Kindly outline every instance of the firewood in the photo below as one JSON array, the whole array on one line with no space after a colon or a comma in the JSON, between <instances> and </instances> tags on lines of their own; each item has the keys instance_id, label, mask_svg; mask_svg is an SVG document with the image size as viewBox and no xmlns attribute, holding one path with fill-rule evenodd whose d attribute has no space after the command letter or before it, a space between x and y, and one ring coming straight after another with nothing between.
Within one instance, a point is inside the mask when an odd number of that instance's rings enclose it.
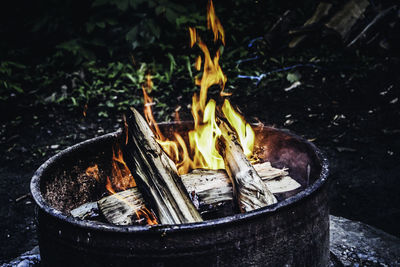
<instances>
[{"instance_id":1,"label":"firewood","mask_svg":"<svg viewBox=\"0 0 400 267\"><path fill-rule=\"evenodd\" d=\"M136 109L131 108L131 112L127 118L128 132L128 142L123 150L124 154L124 158L133 175L138 186L147 204L154 209L161 224L177 224L195 222L200 222L202 219L199 213L192 203L184 186L177 172L176 167L172 160L168 157L157 142L153 133L145 120Z\"/></svg>"},{"instance_id":2,"label":"firewood","mask_svg":"<svg viewBox=\"0 0 400 267\"><path fill-rule=\"evenodd\" d=\"M199 197L201 201L204 205L218 205L222 202L227 201L231 201L233 196L231 181L225 170L209 170L197 169L187 174L181 175L181 178L186 188L190 192L195 192ZM252 165L255 170L271 192L272 193L282 193L294 190L301 186L297 181L288 176L287 169L279 169L271 166L270 162L265 162Z\"/></svg>"},{"instance_id":3,"label":"firewood","mask_svg":"<svg viewBox=\"0 0 400 267\"><path fill-rule=\"evenodd\" d=\"M99 217L99 209L97 203L98 202L88 202L72 210L71 211L70 213L73 217L78 218L82 220L88 220L95 219Z\"/></svg>"},{"instance_id":4,"label":"firewood","mask_svg":"<svg viewBox=\"0 0 400 267\"><path fill-rule=\"evenodd\" d=\"M260 177L254 168L244 155L243 150L238 141L236 134L225 121L219 120L219 127L222 133L217 143L217 148L219 152L224 158L225 168L232 181L234 197L237 201L240 211L245 212L249 211L270 205L275 204L277 200Z\"/></svg>"},{"instance_id":5,"label":"firewood","mask_svg":"<svg viewBox=\"0 0 400 267\"><path fill-rule=\"evenodd\" d=\"M117 225L129 225L138 224L141 219L146 219L138 216L139 212L145 208L144 201L142 195L136 186L127 190L116 193L101 199L97 202L99 209L108 222Z\"/></svg>"},{"instance_id":6,"label":"firewood","mask_svg":"<svg viewBox=\"0 0 400 267\"><path fill-rule=\"evenodd\" d=\"M228 202L232 202L233 198L232 185L229 177L225 170L209 170L197 169L187 174L181 175L182 182L189 192L193 192L199 199L201 203L200 210L207 206L208 212L217 210L219 206ZM98 205L99 209L108 222L119 225L138 224L137 212L144 207L144 201L142 196L137 187L130 189L105 197L98 201L90 204ZM258 172L261 178L270 189L272 193L281 193L298 189L301 185L296 181L289 177L286 169L279 169L272 167L269 162L259 163L254 165L254 169Z\"/></svg>"}]
</instances>

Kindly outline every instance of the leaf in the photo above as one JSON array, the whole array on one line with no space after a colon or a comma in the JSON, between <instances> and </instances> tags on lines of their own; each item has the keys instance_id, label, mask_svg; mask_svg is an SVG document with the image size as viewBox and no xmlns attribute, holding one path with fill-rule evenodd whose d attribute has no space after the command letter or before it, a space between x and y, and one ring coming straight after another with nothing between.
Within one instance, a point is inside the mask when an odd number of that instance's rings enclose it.
<instances>
[{"instance_id":1,"label":"leaf","mask_svg":"<svg viewBox=\"0 0 400 267\"><path fill-rule=\"evenodd\" d=\"M158 16L163 13L165 12L165 7L163 6L157 6L155 10L155 14Z\"/></svg>"},{"instance_id":2,"label":"leaf","mask_svg":"<svg viewBox=\"0 0 400 267\"><path fill-rule=\"evenodd\" d=\"M93 32L94 29L96 25L94 24L96 23L89 22L87 23L86 24L86 31L89 33Z\"/></svg>"},{"instance_id":3,"label":"leaf","mask_svg":"<svg viewBox=\"0 0 400 267\"><path fill-rule=\"evenodd\" d=\"M131 74L127 73L125 74L127 78L129 78L132 82L132 83L136 85L137 83L137 79L134 78Z\"/></svg>"},{"instance_id":4,"label":"leaf","mask_svg":"<svg viewBox=\"0 0 400 267\"><path fill-rule=\"evenodd\" d=\"M167 10L166 8L165 16L166 14L166 19L171 23L176 23L177 14L172 10L168 8Z\"/></svg>"},{"instance_id":5,"label":"leaf","mask_svg":"<svg viewBox=\"0 0 400 267\"><path fill-rule=\"evenodd\" d=\"M114 103L109 100L106 101L106 106L110 108L113 108L114 107Z\"/></svg>"},{"instance_id":6,"label":"leaf","mask_svg":"<svg viewBox=\"0 0 400 267\"><path fill-rule=\"evenodd\" d=\"M78 104L75 98L76 97L71 97L72 105L74 106L78 106Z\"/></svg>"},{"instance_id":7,"label":"leaf","mask_svg":"<svg viewBox=\"0 0 400 267\"><path fill-rule=\"evenodd\" d=\"M126 35L126 37L125 35L127 41L135 41L137 39L138 31L138 26L134 26Z\"/></svg>"},{"instance_id":8,"label":"leaf","mask_svg":"<svg viewBox=\"0 0 400 267\"><path fill-rule=\"evenodd\" d=\"M108 3L110 1L108 0L95 0L92 5L92 7L95 7L104 5Z\"/></svg>"},{"instance_id":9,"label":"leaf","mask_svg":"<svg viewBox=\"0 0 400 267\"><path fill-rule=\"evenodd\" d=\"M147 25L151 33L158 39L160 38L160 35L161 31L159 27L151 20L150 19Z\"/></svg>"},{"instance_id":10,"label":"leaf","mask_svg":"<svg viewBox=\"0 0 400 267\"><path fill-rule=\"evenodd\" d=\"M193 80L193 74L191 69L191 65L190 58L187 56L185 56L186 63L186 67L189 73L189 75Z\"/></svg>"},{"instance_id":11,"label":"leaf","mask_svg":"<svg viewBox=\"0 0 400 267\"><path fill-rule=\"evenodd\" d=\"M17 85L13 84L15 85L12 85L12 88L19 93L23 93L24 92L22 88Z\"/></svg>"},{"instance_id":12,"label":"leaf","mask_svg":"<svg viewBox=\"0 0 400 267\"><path fill-rule=\"evenodd\" d=\"M99 112L98 113L99 118L100 117L104 117L107 118L108 117L108 113L105 111L101 111Z\"/></svg>"},{"instance_id":13,"label":"leaf","mask_svg":"<svg viewBox=\"0 0 400 267\"><path fill-rule=\"evenodd\" d=\"M289 82L293 83L299 81L301 77L300 73L296 72L292 73L288 73L286 78Z\"/></svg>"},{"instance_id":14,"label":"leaf","mask_svg":"<svg viewBox=\"0 0 400 267\"><path fill-rule=\"evenodd\" d=\"M105 28L105 22L101 21L103 22L97 22L96 25L100 28Z\"/></svg>"},{"instance_id":15,"label":"leaf","mask_svg":"<svg viewBox=\"0 0 400 267\"><path fill-rule=\"evenodd\" d=\"M120 9L122 11L126 11L128 9L129 5L129 0L115 0L112 2L114 2L118 9Z\"/></svg>"},{"instance_id":16,"label":"leaf","mask_svg":"<svg viewBox=\"0 0 400 267\"><path fill-rule=\"evenodd\" d=\"M173 55L170 53L167 54L167 55L170 61L170 67L169 74L172 75L172 73L174 70L176 66L177 65Z\"/></svg>"}]
</instances>

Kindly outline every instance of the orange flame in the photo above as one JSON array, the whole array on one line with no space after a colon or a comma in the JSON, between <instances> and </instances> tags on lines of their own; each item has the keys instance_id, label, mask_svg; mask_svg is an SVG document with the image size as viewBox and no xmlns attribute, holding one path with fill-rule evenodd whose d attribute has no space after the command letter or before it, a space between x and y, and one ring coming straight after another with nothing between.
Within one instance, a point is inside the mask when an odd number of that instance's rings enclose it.
<instances>
[{"instance_id":1,"label":"orange flame","mask_svg":"<svg viewBox=\"0 0 400 267\"><path fill-rule=\"evenodd\" d=\"M111 178L107 176L106 183L106 189L112 194L117 194L115 196L126 203L130 206L135 209L135 213L138 221L145 219L148 225L152 225L157 224L157 220L152 212L147 209L145 205L144 205L139 208L136 206L134 206L116 193L116 191L122 191L136 186L136 183L123 158L122 151L117 143L113 147L112 169ZM88 173L88 169L86 172ZM97 167L97 165L94 166Z\"/></svg>"},{"instance_id":2,"label":"orange flame","mask_svg":"<svg viewBox=\"0 0 400 267\"><path fill-rule=\"evenodd\" d=\"M88 106L89 105L85 104L82 112L84 117L86 117L87 113Z\"/></svg>"},{"instance_id":3,"label":"orange flame","mask_svg":"<svg viewBox=\"0 0 400 267\"><path fill-rule=\"evenodd\" d=\"M201 67L202 59L201 61L201 56L198 56L196 60L195 65L196 70L200 71Z\"/></svg>"},{"instance_id":4,"label":"orange flame","mask_svg":"<svg viewBox=\"0 0 400 267\"><path fill-rule=\"evenodd\" d=\"M112 194L120 200L124 202L129 206L135 209L135 213L138 221L145 220L146 220L147 225L154 225L158 224L157 220L155 216L152 212L147 209L145 205L143 205L140 207L133 205L124 198L118 195L114 190L111 182L108 176L107 178L106 185L106 189Z\"/></svg>"},{"instance_id":5,"label":"orange flame","mask_svg":"<svg viewBox=\"0 0 400 267\"><path fill-rule=\"evenodd\" d=\"M190 47L193 47L196 42L197 32L196 34L196 29L191 27L189 27L190 39Z\"/></svg>"},{"instance_id":6,"label":"orange flame","mask_svg":"<svg viewBox=\"0 0 400 267\"><path fill-rule=\"evenodd\" d=\"M215 11L212 0L211 0L208 2L207 11L207 28L209 29L211 28L213 32L214 36L214 42L216 42L219 38L223 44L224 46L225 44L225 35L224 30L218 18L215 13Z\"/></svg>"},{"instance_id":7,"label":"orange flame","mask_svg":"<svg viewBox=\"0 0 400 267\"><path fill-rule=\"evenodd\" d=\"M88 167L85 172L87 176L93 177L98 183L100 179L99 178L99 172L98 165L96 164L92 166L90 166Z\"/></svg>"},{"instance_id":8,"label":"orange flame","mask_svg":"<svg viewBox=\"0 0 400 267\"><path fill-rule=\"evenodd\" d=\"M202 41L195 28L190 27L189 30L191 47L197 44L203 53L204 60L203 65L203 73L201 78L196 77L195 84L200 86L200 95L194 94L192 98L192 104L191 111L194 121L194 129L188 132L189 146L189 150L181 135L174 133L174 140L167 140L162 134L153 116L151 107L153 104L152 99L148 96L149 86L153 84L147 78L147 84L143 89L145 107L144 111L147 122L157 138L157 142L163 147L163 149L176 164L179 174L184 174L188 172L192 169L200 168L209 169L224 169L224 163L223 159L216 149L216 143L220 135L222 134L216 122L216 101L212 99L207 102L207 97L208 89L214 85L219 85L221 89L220 94L223 97L231 94L224 92L224 90L227 79L219 64L220 54L220 50L218 50L212 59L207 45ZM254 146L254 133L251 127L237 111L235 110L226 98L221 110L228 121L237 133L245 154L249 157L252 155ZM219 39L225 46L225 36L223 28L215 12L212 1L210 0L207 9L207 27L213 31L215 43ZM202 63L202 58L198 56L195 62L195 68L200 71ZM147 85L147 91L144 89Z\"/></svg>"},{"instance_id":9,"label":"orange flame","mask_svg":"<svg viewBox=\"0 0 400 267\"><path fill-rule=\"evenodd\" d=\"M132 175L123 158L122 150L121 150L119 145L115 144L113 147L112 168L112 187L117 191L122 191L136 186L136 183Z\"/></svg>"}]
</instances>

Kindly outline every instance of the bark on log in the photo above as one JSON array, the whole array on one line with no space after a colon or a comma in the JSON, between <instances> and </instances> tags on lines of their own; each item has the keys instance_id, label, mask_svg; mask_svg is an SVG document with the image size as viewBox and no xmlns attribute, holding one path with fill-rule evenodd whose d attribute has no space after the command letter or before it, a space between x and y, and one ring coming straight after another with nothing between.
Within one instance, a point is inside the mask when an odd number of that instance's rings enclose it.
<instances>
[{"instance_id":1,"label":"bark on log","mask_svg":"<svg viewBox=\"0 0 400 267\"><path fill-rule=\"evenodd\" d=\"M243 150L238 141L236 134L225 121L219 120L219 127L222 133L217 143L217 149L224 159L225 168L232 181L234 197L237 201L239 208L241 212L246 212L270 205L275 204L277 200L267 187L251 164L247 159L243 152Z\"/></svg>"},{"instance_id":2,"label":"bark on log","mask_svg":"<svg viewBox=\"0 0 400 267\"><path fill-rule=\"evenodd\" d=\"M201 216L191 201L185 188L177 172L175 164L172 161L165 153L155 139L154 135L144 119L136 109L132 108L127 120L128 130L128 142L123 150L125 161L133 174L140 190L147 204L155 210L159 220L163 224L177 224L202 221Z\"/></svg>"}]
</instances>

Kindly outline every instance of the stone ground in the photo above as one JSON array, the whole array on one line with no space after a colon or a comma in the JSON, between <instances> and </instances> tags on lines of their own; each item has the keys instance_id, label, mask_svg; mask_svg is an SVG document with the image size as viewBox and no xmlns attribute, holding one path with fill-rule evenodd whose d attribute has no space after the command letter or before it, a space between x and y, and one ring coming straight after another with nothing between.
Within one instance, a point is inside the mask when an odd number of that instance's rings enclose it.
<instances>
[{"instance_id":1,"label":"stone ground","mask_svg":"<svg viewBox=\"0 0 400 267\"><path fill-rule=\"evenodd\" d=\"M341 266L400 266L400 239L371 226L363 223L349 220L344 218L330 215L330 242L331 258L330 267ZM15 259L2 265L1 267L10 267L14 266L21 267L40 267L40 260L39 247L37 246L31 250L24 253Z\"/></svg>"}]
</instances>

